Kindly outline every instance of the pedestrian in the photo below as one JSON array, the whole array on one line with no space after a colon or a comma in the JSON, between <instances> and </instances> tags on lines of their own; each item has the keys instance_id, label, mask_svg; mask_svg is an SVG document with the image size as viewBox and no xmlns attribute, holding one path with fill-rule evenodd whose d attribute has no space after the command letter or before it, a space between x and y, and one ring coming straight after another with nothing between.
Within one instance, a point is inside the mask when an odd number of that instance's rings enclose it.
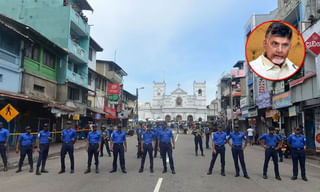
<instances>
[{"instance_id":1,"label":"pedestrian","mask_svg":"<svg viewBox=\"0 0 320 192\"><path fill-rule=\"evenodd\" d=\"M206 149L210 149L209 145L210 135L211 135L210 128L207 126L205 129L206 143Z\"/></svg>"},{"instance_id":2,"label":"pedestrian","mask_svg":"<svg viewBox=\"0 0 320 192\"><path fill-rule=\"evenodd\" d=\"M162 129L162 123L156 122L156 125L153 127L153 131L155 135L156 139L156 141L159 136L159 134ZM157 151L159 150L157 150L159 146L158 147L158 142L155 143L154 158L158 157L157 156Z\"/></svg>"},{"instance_id":3,"label":"pedestrian","mask_svg":"<svg viewBox=\"0 0 320 192\"><path fill-rule=\"evenodd\" d=\"M158 151L160 151L160 154L162 158L163 164L163 172L161 173L166 173L167 171L166 154L168 154L170 167L172 172L172 174L176 174L174 166L174 163L172 154L172 150L176 149L175 148L175 143L174 136L171 129L168 129L165 121L163 124L163 129L159 132L158 145Z\"/></svg>"},{"instance_id":4,"label":"pedestrian","mask_svg":"<svg viewBox=\"0 0 320 192\"><path fill-rule=\"evenodd\" d=\"M284 139L284 135L280 133L280 129L279 128L275 128L276 133L280 139L280 142L277 143L280 143L280 147L277 151L277 152L279 156L279 162L283 162L283 154L282 147L281 147L283 143Z\"/></svg>"},{"instance_id":5,"label":"pedestrian","mask_svg":"<svg viewBox=\"0 0 320 192\"><path fill-rule=\"evenodd\" d=\"M211 160L209 169L207 173L207 175L211 175L212 173L217 156L220 154L221 166L221 175L224 176L225 176L225 145L227 141L227 135L223 130L222 132L222 127L220 124L217 131L213 133L212 142L212 147L213 151L212 156L212 160Z\"/></svg>"},{"instance_id":6,"label":"pedestrian","mask_svg":"<svg viewBox=\"0 0 320 192\"><path fill-rule=\"evenodd\" d=\"M47 169L46 171L45 169L46 161L48 156L49 148L49 144L52 139L50 131L48 129L48 123L44 123L43 126L43 130L42 130L38 133L37 146L37 150L39 154L38 160L37 162L36 175L41 175L42 172L43 173L48 173ZM41 174L40 172L40 164L41 165Z\"/></svg>"},{"instance_id":7,"label":"pedestrian","mask_svg":"<svg viewBox=\"0 0 320 192\"><path fill-rule=\"evenodd\" d=\"M240 173L239 165L238 161L239 159L242 169L243 173L245 178L250 179L250 178L247 173L244 157L244 151L247 145L247 139L244 133L240 131L239 130L239 126L235 124L234 131L229 135L228 140L228 144L230 145L234 162L236 172L235 177L239 177ZM232 139L232 143L231 145L229 141L231 139ZM245 141L244 147L243 145L243 141Z\"/></svg>"},{"instance_id":8,"label":"pedestrian","mask_svg":"<svg viewBox=\"0 0 320 192\"><path fill-rule=\"evenodd\" d=\"M0 122L0 152L1 156L4 166L3 170L4 172L8 171L7 160L6 147L7 149L10 134L8 130L4 128L4 126L2 122Z\"/></svg>"},{"instance_id":9,"label":"pedestrian","mask_svg":"<svg viewBox=\"0 0 320 192\"><path fill-rule=\"evenodd\" d=\"M265 158L263 170L263 178L266 179L268 178L267 175L268 164L271 157L273 157L272 158L274 165L275 178L278 180L281 180L280 173L279 175L278 160L278 156L277 151L280 147L280 143L276 143L280 141L280 139L275 133L274 135L275 129L275 127L271 126L267 129L269 129L269 133L267 133L259 137L259 140L265 149Z\"/></svg>"},{"instance_id":10,"label":"pedestrian","mask_svg":"<svg viewBox=\"0 0 320 192\"><path fill-rule=\"evenodd\" d=\"M74 145L77 139L76 131L72 128L71 129L72 123L71 121L67 121L66 123L66 127L62 132L61 139L63 143L61 149L61 169L59 172L59 174L65 173L65 156L67 152L69 155L71 165L71 169L70 173L73 174L74 172Z\"/></svg>"},{"instance_id":11,"label":"pedestrian","mask_svg":"<svg viewBox=\"0 0 320 192\"><path fill-rule=\"evenodd\" d=\"M179 135L179 127L178 123L174 123L174 127L177 135L178 133Z\"/></svg>"},{"instance_id":12,"label":"pedestrian","mask_svg":"<svg viewBox=\"0 0 320 192\"><path fill-rule=\"evenodd\" d=\"M141 165L139 171L140 174L142 171L143 173L145 160L148 152L149 155L150 165L150 172L153 173L153 152L155 145L156 140L154 140L155 135L153 131L151 131L151 124L148 124L147 126L147 130L145 130L142 134L142 144L141 148L142 154Z\"/></svg>"},{"instance_id":13,"label":"pedestrian","mask_svg":"<svg viewBox=\"0 0 320 192\"><path fill-rule=\"evenodd\" d=\"M84 173L86 174L91 172L91 166L92 158L94 155L96 168L96 173L99 173L99 154L101 147L102 136L100 131L97 130L97 126L95 123L93 126L93 130L88 133L88 136L86 144L86 150L88 153L88 165L87 169Z\"/></svg>"},{"instance_id":14,"label":"pedestrian","mask_svg":"<svg viewBox=\"0 0 320 192\"><path fill-rule=\"evenodd\" d=\"M250 126L247 130L248 140L250 145L253 145L253 139L254 133L254 129Z\"/></svg>"},{"instance_id":15,"label":"pedestrian","mask_svg":"<svg viewBox=\"0 0 320 192\"><path fill-rule=\"evenodd\" d=\"M204 128L199 129L201 128L197 125L195 129L192 130L192 134L194 135L195 151L195 155L198 156L198 144L201 152L201 156L204 156L202 143L203 129Z\"/></svg>"},{"instance_id":16,"label":"pedestrian","mask_svg":"<svg viewBox=\"0 0 320 192\"><path fill-rule=\"evenodd\" d=\"M33 172L33 157L34 147L33 140L33 136L31 133L31 128L30 126L26 126L25 131L27 131L18 137L18 141L16 147L16 153L18 153L20 148L20 158L18 166L18 170L15 172L18 173L22 171L23 160L24 161L26 155L28 155L28 160L30 167L29 171L30 173Z\"/></svg>"},{"instance_id":17,"label":"pedestrian","mask_svg":"<svg viewBox=\"0 0 320 192\"><path fill-rule=\"evenodd\" d=\"M127 147L126 136L125 132L121 131L121 128L123 128L119 125L114 127L118 130L112 132L110 144L111 152L113 152L113 169L109 172L112 173L117 171L117 158L119 154L120 163L120 166L123 173L127 173L125 166L125 157L124 153L127 152Z\"/></svg>"},{"instance_id":18,"label":"pedestrian","mask_svg":"<svg viewBox=\"0 0 320 192\"><path fill-rule=\"evenodd\" d=\"M112 133L112 129L111 131L110 126L108 126L108 127L104 134L105 134L104 137L104 141L109 158L110 156L111 158L111 154L109 145L110 137ZM103 146L100 148L103 149Z\"/></svg>"},{"instance_id":19,"label":"pedestrian","mask_svg":"<svg viewBox=\"0 0 320 192\"><path fill-rule=\"evenodd\" d=\"M137 148L137 158L140 158L142 156L141 147L141 143L142 131L142 127L145 125L141 124L137 129L137 143L138 141Z\"/></svg>"},{"instance_id":20,"label":"pedestrian","mask_svg":"<svg viewBox=\"0 0 320 192\"><path fill-rule=\"evenodd\" d=\"M307 176L306 178L305 161L306 157L305 155L305 151L304 147L306 143L305 142L305 138L303 134L301 134L301 129L300 127L296 127L295 130L295 132L288 137L287 141L290 146L292 150L292 154L293 170L293 175L291 179L294 180L296 180L298 175L298 162L300 163L301 175L301 176L304 181L308 181Z\"/></svg>"}]
</instances>

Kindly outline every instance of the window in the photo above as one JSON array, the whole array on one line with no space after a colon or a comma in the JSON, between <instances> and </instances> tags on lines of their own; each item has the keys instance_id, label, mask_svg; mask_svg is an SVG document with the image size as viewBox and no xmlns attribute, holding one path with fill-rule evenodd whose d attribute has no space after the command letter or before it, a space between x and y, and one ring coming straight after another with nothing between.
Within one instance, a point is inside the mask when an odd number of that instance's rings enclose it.
<instances>
[{"instance_id":1,"label":"window","mask_svg":"<svg viewBox=\"0 0 320 192\"><path fill-rule=\"evenodd\" d=\"M0 48L1 48L13 54L14 54L18 55L19 53L20 45L20 41L16 36L12 34L12 32L5 31L1 33L0 34Z\"/></svg>"},{"instance_id":2,"label":"window","mask_svg":"<svg viewBox=\"0 0 320 192\"><path fill-rule=\"evenodd\" d=\"M3 74L0 74L0 82L3 82Z\"/></svg>"},{"instance_id":3,"label":"window","mask_svg":"<svg viewBox=\"0 0 320 192\"><path fill-rule=\"evenodd\" d=\"M55 56L46 50L44 48L43 55L43 64L53 69L55 69Z\"/></svg>"},{"instance_id":4,"label":"window","mask_svg":"<svg viewBox=\"0 0 320 192\"><path fill-rule=\"evenodd\" d=\"M72 71L72 64L69 60L68 63L68 70Z\"/></svg>"},{"instance_id":5,"label":"window","mask_svg":"<svg viewBox=\"0 0 320 192\"><path fill-rule=\"evenodd\" d=\"M202 90L200 88L198 91L198 95L201 96L202 96Z\"/></svg>"},{"instance_id":6,"label":"window","mask_svg":"<svg viewBox=\"0 0 320 192\"><path fill-rule=\"evenodd\" d=\"M76 73L80 72L78 70L78 65L74 64L74 72Z\"/></svg>"},{"instance_id":7,"label":"window","mask_svg":"<svg viewBox=\"0 0 320 192\"><path fill-rule=\"evenodd\" d=\"M34 84L34 90L40 92L44 93L45 87L38 85Z\"/></svg>"},{"instance_id":8,"label":"window","mask_svg":"<svg viewBox=\"0 0 320 192\"><path fill-rule=\"evenodd\" d=\"M91 86L91 81L92 75L89 71L88 76L88 85Z\"/></svg>"},{"instance_id":9,"label":"window","mask_svg":"<svg viewBox=\"0 0 320 192\"><path fill-rule=\"evenodd\" d=\"M106 81L104 80L102 80L102 91L105 91L106 83Z\"/></svg>"},{"instance_id":10,"label":"window","mask_svg":"<svg viewBox=\"0 0 320 192\"><path fill-rule=\"evenodd\" d=\"M92 48L89 48L89 60L92 61L93 53L93 52Z\"/></svg>"},{"instance_id":11,"label":"window","mask_svg":"<svg viewBox=\"0 0 320 192\"><path fill-rule=\"evenodd\" d=\"M68 88L68 99L71 100L80 100L80 90L75 88L69 87Z\"/></svg>"},{"instance_id":12,"label":"window","mask_svg":"<svg viewBox=\"0 0 320 192\"><path fill-rule=\"evenodd\" d=\"M96 86L95 84L96 88L97 89L101 89L101 79L100 78L96 78Z\"/></svg>"}]
</instances>

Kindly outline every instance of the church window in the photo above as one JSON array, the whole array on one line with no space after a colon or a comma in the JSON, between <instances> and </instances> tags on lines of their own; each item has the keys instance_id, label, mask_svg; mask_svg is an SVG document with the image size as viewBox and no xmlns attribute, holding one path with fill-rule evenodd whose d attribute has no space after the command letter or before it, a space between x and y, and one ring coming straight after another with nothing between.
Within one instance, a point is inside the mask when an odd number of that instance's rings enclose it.
<instances>
[{"instance_id":1,"label":"church window","mask_svg":"<svg viewBox=\"0 0 320 192\"><path fill-rule=\"evenodd\" d=\"M179 106L183 105L182 104L182 98L181 97L177 97L176 101L176 105Z\"/></svg>"},{"instance_id":2,"label":"church window","mask_svg":"<svg viewBox=\"0 0 320 192\"><path fill-rule=\"evenodd\" d=\"M201 96L202 96L202 90L200 88L198 91L198 95Z\"/></svg>"}]
</instances>

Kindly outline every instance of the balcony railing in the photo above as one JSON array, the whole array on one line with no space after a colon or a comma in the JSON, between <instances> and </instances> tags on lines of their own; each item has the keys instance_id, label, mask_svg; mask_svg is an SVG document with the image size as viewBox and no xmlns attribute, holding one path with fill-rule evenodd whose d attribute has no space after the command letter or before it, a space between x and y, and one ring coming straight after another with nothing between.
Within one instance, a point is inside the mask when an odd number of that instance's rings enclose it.
<instances>
[{"instance_id":1,"label":"balcony railing","mask_svg":"<svg viewBox=\"0 0 320 192\"><path fill-rule=\"evenodd\" d=\"M87 87L88 85L87 79L82 73L81 75L72 71L68 70L67 71L67 79L72 82L82 86Z\"/></svg>"},{"instance_id":2,"label":"balcony railing","mask_svg":"<svg viewBox=\"0 0 320 192\"><path fill-rule=\"evenodd\" d=\"M90 31L90 28L87 22L83 20L83 19L70 5L70 13L71 21L78 26L78 28L82 30L84 36L85 35L89 35Z\"/></svg>"},{"instance_id":3,"label":"balcony railing","mask_svg":"<svg viewBox=\"0 0 320 192\"><path fill-rule=\"evenodd\" d=\"M84 63L88 63L88 52L85 50L79 45L75 42L70 39L72 38L69 38L69 44L68 42L69 50L69 51L81 61Z\"/></svg>"}]
</instances>

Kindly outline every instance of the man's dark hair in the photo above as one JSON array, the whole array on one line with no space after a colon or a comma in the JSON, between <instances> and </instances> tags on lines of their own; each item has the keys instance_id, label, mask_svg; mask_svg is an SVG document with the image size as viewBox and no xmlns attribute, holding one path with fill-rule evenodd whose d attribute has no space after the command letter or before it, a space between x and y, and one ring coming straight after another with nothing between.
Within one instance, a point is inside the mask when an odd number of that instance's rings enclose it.
<instances>
[{"instance_id":1,"label":"man's dark hair","mask_svg":"<svg viewBox=\"0 0 320 192\"><path fill-rule=\"evenodd\" d=\"M287 25L280 22L273 22L268 28L265 35L265 38L268 38L270 36L283 37L287 37L290 41L292 37L292 29L288 26Z\"/></svg>"}]
</instances>

